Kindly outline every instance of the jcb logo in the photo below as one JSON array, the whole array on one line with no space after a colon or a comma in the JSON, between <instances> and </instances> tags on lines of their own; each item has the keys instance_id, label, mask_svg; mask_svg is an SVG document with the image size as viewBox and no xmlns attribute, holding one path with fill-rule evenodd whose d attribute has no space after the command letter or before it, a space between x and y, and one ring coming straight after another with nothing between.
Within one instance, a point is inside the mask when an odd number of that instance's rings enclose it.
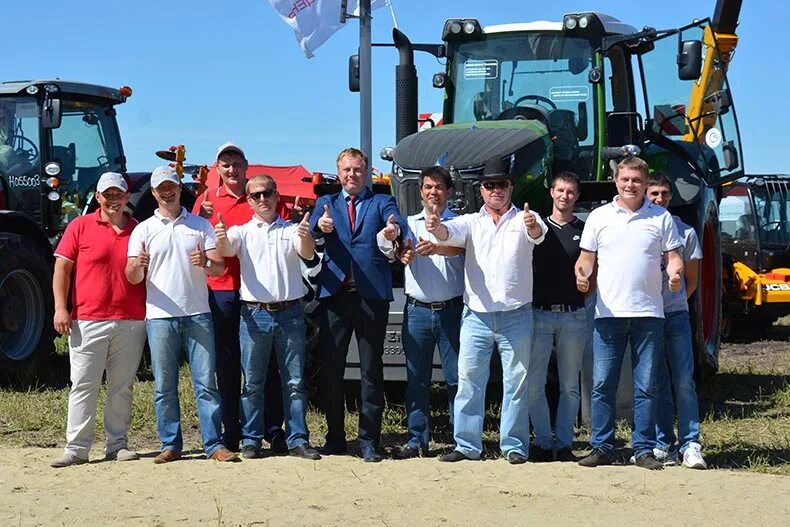
<instances>
[{"instance_id":1,"label":"jcb logo","mask_svg":"<svg viewBox=\"0 0 790 527\"><path fill-rule=\"evenodd\" d=\"M790 291L790 284L765 284L764 289L767 291Z\"/></svg>"}]
</instances>

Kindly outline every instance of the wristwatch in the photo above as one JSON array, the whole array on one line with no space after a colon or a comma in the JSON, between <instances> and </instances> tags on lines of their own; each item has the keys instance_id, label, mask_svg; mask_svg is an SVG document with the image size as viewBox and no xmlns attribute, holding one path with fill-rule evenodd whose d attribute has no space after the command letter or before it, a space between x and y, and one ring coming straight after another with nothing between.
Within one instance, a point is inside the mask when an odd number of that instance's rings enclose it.
<instances>
[{"instance_id":1,"label":"wristwatch","mask_svg":"<svg viewBox=\"0 0 790 527\"><path fill-rule=\"evenodd\" d=\"M206 269L208 269L210 268L212 263L210 259L206 258L206 259L205 263L203 267Z\"/></svg>"}]
</instances>

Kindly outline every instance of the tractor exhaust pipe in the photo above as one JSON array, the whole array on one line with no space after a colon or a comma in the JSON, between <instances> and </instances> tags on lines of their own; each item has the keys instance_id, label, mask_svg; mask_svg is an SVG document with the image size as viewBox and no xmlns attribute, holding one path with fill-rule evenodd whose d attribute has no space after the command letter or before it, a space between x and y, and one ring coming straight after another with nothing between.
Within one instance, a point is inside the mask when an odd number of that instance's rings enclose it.
<instances>
[{"instance_id":1,"label":"tractor exhaust pipe","mask_svg":"<svg viewBox=\"0 0 790 527\"><path fill-rule=\"evenodd\" d=\"M416 66L414 66L413 47L407 36L395 27L393 31L393 42L399 53L399 63L396 67L395 83L396 131L396 144L406 137L417 132L418 126L418 112L417 108L418 90Z\"/></svg>"}]
</instances>

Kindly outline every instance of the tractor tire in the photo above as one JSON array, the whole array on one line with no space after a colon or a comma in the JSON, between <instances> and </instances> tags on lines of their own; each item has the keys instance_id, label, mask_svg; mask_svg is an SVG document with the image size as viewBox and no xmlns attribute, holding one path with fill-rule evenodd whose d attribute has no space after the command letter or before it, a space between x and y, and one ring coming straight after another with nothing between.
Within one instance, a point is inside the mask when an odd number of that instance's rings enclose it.
<instances>
[{"instance_id":1,"label":"tractor tire","mask_svg":"<svg viewBox=\"0 0 790 527\"><path fill-rule=\"evenodd\" d=\"M0 232L0 376L12 382L23 377L28 378L35 374L35 367L53 352L54 329L52 322L54 315L54 300L51 292L52 276L51 258L33 239L14 233Z\"/></svg>"},{"instance_id":2,"label":"tractor tire","mask_svg":"<svg viewBox=\"0 0 790 527\"><path fill-rule=\"evenodd\" d=\"M700 265L697 288L689 302L689 311L691 323L695 363L695 377L698 382L702 382L716 374L718 367L718 354L721 338L722 294L722 266L720 228L717 209L714 203L706 210L700 242L703 255Z\"/></svg>"}]
</instances>

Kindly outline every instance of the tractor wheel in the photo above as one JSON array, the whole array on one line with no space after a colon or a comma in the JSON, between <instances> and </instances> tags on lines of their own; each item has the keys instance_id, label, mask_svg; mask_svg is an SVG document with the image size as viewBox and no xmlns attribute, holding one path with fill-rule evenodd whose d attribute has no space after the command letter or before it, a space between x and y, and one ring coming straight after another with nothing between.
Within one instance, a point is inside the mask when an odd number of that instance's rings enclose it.
<instances>
[{"instance_id":1,"label":"tractor wheel","mask_svg":"<svg viewBox=\"0 0 790 527\"><path fill-rule=\"evenodd\" d=\"M718 368L718 352L721 338L722 270L720 229L717 210L715 204L707 209L700 241L703 255L700 265L697 289L689 302L695 360L695 376L698 382L715 375Z\"/></svg>"},{"instance_id":2,"label":"tractor wheel","mask_svg":"<svg viewBox=\"0 0 790 527\"><path fill-rule=\"evenodd\" d=\"M8 380L14 380L23 375L29 375L39 361L49 356L53 349L53 330L54 303L51 291L52 277L52 267L49 256L30 238L13 233L0 232L0 374Z\"/></svg>"}]
</instances>

